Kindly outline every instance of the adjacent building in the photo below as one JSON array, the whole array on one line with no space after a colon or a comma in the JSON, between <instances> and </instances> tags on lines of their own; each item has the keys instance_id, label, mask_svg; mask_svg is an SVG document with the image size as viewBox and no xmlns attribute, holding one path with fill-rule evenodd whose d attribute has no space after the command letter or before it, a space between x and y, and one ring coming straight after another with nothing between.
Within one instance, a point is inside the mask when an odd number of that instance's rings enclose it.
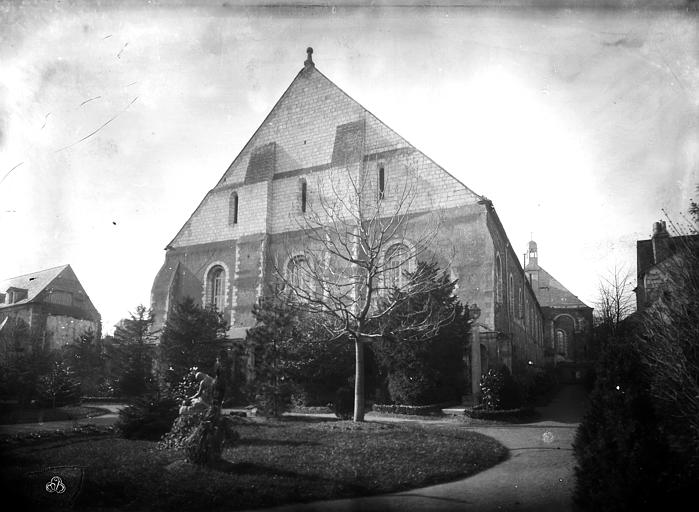
<instances>
[{"instance_id":1,"label":"adjacent building","mask_svg":"<svg viewBox=\"0 0 699 512\"><path fill-rule=\"evenodd\" d=\"M0 325L21 321L27 326L32 336L42 340L47 347L60 348L90 330L99 336L101 328L101 317L69 264L11 278L0 282ZM22 349L25 347L2 347L6 350Z\"/></svg>"},{"instance_id":2,"label":"adjacent building","mask_svg":"<svg viewBox=\"0 0 699 512\"><path fill-rule=\"evenodd\" d=\"M682 286L671 279L669 271L672 266L682 265L683 251L696 251L699 246L699 235L688 235L670 236L665 221L658 221L653 224L652 236L649 240L637 240L637 287L633 290L636 294L637 312L641 313L662 298L663 292L671 292L673 286Z\"/></svg>"}]
</instances>

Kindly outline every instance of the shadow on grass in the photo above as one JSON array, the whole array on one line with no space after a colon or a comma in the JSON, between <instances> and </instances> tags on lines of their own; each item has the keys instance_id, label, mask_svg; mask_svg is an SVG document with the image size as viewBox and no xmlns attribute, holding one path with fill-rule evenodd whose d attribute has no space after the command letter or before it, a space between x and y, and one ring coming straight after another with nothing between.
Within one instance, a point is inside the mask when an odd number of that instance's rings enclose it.
<instances>
[{"instance_id":1,"label":"shadow on grass","mask_svg":"<svg viewBox=\"0 0 699 512\"><path fill-rule=\"evenodd\" d=\"M260 476L269 478L276 477L283 477L298 481L305 481L315 483L330 483L340 487L352 493L358 493L367 492L363 486L338 479L324 477L318 474L307 474L286 470L272 466L248 462L240 462L234 463L224 459L210 469L232 475L245 476Z\"/></svg>"},{"instance_id":2,"label":"shadow on grass","mask_svg":"<svg viewBox=\"0 0 699 512\"><path fill-rule=\"evenodd\" d=\"M303 446L317 446L323 444L321 443L306 441L281 440L250 438L242 438L237 441L236 445L243 446L296 446L294 447Z\"/></svg>"},{"instance_id":3,"label":"shadow on grass","mask_svg":"<svg viewBox=\"0 0 699 512\"><path fill-rule=\"evenodd\" d=\"M324 417L305 415L298 415L293 413L288 413L279 420L283 422L288 421L307 423L315 423L334 422L341 421L336 417Z\"/></svg>"}]
</instances>

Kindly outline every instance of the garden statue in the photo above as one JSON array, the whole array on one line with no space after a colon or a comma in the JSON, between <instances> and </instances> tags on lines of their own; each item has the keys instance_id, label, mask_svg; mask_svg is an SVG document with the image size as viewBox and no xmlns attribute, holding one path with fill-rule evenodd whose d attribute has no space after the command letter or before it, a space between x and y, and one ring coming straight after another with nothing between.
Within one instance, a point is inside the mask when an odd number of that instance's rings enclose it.
<instances>
[{"instance_id":1,"label":"garden statue","mask_svg":"<svg viewBox=\"0 0 699 512\"><path fill-rule=\"evenodd\" d=\"M203 372L196 372L195 377L199 384L198 390L196 394L183 401L178 414L183 415L206 411L212 404L214 389L214 380L210 376Z\"/></svg>"}]
</instances>

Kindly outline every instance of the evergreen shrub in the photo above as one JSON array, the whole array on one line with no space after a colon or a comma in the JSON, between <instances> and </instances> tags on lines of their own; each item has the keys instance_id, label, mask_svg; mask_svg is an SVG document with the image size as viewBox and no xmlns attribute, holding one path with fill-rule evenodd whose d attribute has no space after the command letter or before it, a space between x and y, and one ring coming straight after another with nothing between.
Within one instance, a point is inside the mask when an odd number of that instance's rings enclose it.
<instances>
[{"instance_id":1,"label":"evergreen shrub","mask_svg":"<svg viewBox=\"0 0 699 512\"><path fill-rule=\"evenodd\" d=\"M649 510L662 508L668 486L668 447L659 427L659 423L651 401L649 379L638 353L629 341L612 340L603 352L598 364L596 383L590 397L590 406L577 431L574 443L574 453L577 463L575 471L577 479L574 500L582 509L600 511Z\"/></svg>"},{"instance_id":2,"label":"evergreen shrub","mask_svg":"<svg viewBox=\"0 0 699 512\"><path fill-rule=\"evenodd\" d=\"M348 386L340 387L335 394L335 399L331 406L334 413L339 419L346 420L353 418L354 408L354 390Z\"/></svg>"},{"instance_id":3,"label":"evergreen shrub","mask_svg":"<svg viewBox=\"0 0 699 512\"><path fill-rule=\"evenodd\" d=\"M121 410L117 421L116 427L124 438L128 439L151 440L158 440L165 434L170 431L174 421L178 414L178 402L172 398L160 398L153 396L137 397L133 404Z\"/></svg>"}]
</instances>

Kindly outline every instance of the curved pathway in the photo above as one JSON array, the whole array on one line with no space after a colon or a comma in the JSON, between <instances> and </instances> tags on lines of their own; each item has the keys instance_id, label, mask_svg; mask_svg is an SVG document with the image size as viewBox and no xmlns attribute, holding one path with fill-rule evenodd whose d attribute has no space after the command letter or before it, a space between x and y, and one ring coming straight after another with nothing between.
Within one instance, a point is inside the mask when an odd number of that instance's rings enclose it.
<instances>
[{"instance_id":1,"label":"curved pathway","mask_svg":"<svg viewBox=\"0 0 699 512\"><path fill-rule=\"evenodd\" d=\"M118 418L118 411L126 405L123 404L100 404L94 406L102 409L106 409L110 412L99 416L87 417L74 420L68 420L41 422L0 425L0 435L9 435L29 433L59 431L73 428L77 426L89 424L100 426L106 426L113 425Z\"/></svg>"},{"instance_id":2,"label":"curved pathway","mask_svg":"<svg viewBox=\"0 0 699 512\"><path fill-rule=\"evenodd\" d=\"M397 493L370 497L316 502L278 507L271 509L278 512L301 511L358 511L484 511L548 511L563 512L573 510L571 498L574 485L574 463L572 444L577 426L587 404L585 392L580 386L565 386L548 406L539 409L543 419L537 423L475 427L463 427L497 439L510 450L510 457L502 463L475 475L458 481ZM372 422L380 419L366 418Z\"/></svg>"}]
</instances>

